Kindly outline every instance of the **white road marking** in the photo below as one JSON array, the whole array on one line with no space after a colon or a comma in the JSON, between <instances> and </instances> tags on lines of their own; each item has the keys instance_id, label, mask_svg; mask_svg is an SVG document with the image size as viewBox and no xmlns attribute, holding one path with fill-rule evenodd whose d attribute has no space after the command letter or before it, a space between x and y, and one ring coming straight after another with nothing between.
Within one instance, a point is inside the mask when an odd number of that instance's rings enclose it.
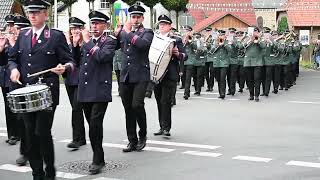
<instances>
[{"instance_id":1,"label":"white road marking","mask_svg":"<svg viewBox=\"0 0 320 180\"><path fill-rule=\"evenodd\" d=\"M73 140L69 139L65 139L63 140L58 141L56 142L65 143L69 143ZM85 141L87 142L85 143L90 144L90 141L88 140Z\"/></svg>"},{"instance_id":2,"label":"white road marking","mask_svg":"<svg viewBox=\"0 0 320 180\"><path fill-rule=\"evenodd\" d=\"M150 144L165 145L170 146L185 147L192 148L209 149L213 150L222 147L220 146L205 145L197 144L183 143L175 142L161 141L151 140L147 140L147 143ZM127 140L123 140L126 141L127 143Z\"/></svg>"},{"instance_id":3,"label":"white road marking","mask_svg":"<svg viewBox=\"0 0 320 180\"><path fill-rule=\"evenodd\" d=\"M1 165L0 168L1 170L5 170L17 172L21 172L23 173L32 171L33 170L29 167L24 166L20 166L9 164L3 164L5 165Z\"/></svg>"},{"instance_id":4,"label":"white road marking","mask_svg":"<svg viewBox=\"0 0 320 180\"><path fill-rule=\"evenodd\" d=\"M88 175L84 175L69 173L61 172L57 172L56 174L56 178L57 177L68 179L75 179L87 176Z\"/></svg>"},{"instance_id":5,"label":"white road marking","mask_svg":"<svg viewBox=\"0 0 320 180\"><path fill-rule=\"evenodd\" d=\"M290 162L286 163L286 165L293 166L298 166L307 167L320 168L320 163L305 162L301 161L288 161Z\"/></svg>"},{"instance_id":6,"label":"white road marking","mask_svg":"<svg viewBox=\"0 0 320 180\"><path fill-rule=\"evenodd\" d=\"M236 156L231 159L238 160L248 161L259 162L266 162L266 163L271 161L273 159L269 158L258 157L248 156Z\"/></svg>"},{"instance_id":7,"label":"white road marking","mask_svg":"<svg viewBox=\"0 0 320 180\"><path fill-rule=\"evenodd\" d=\"M111 178L99 177L100 178L92 179L93 180L121 180L119 179Z\"/></svg>"},{"instance_id":8,"label":"white road marking","mask_svg":"<svg viewBox=\"0 0 320 180\"><path fill-rule=\"evenodd\" d=\"M216 92L202 92L199 94L208 95L219 95L219 93L218 92L214 93ZM184 91L178 91L175 93L180 94L184 94ZM190 92L190 94L196 93L194 92Z\"/></svg>"},{"instance_id":9,"label":"white road marking","mask_svg":"<svg viewBox=\"0 0 320 180\"><path fill-rule=\"evenodd\" d=\"M287 101L290 103L304 104L313 104L320 105L320 102L316 102L306 101Z\"/></svg>"},{"instance_id":10,"label":"white road marking","mask_svg":"<svg viewBox=\"0 0 320 180\"><path fill-rule=\"evenodd\" d=\"M0 136L3 137L7 137L7 133L0 133Z\"/></svg>"},{"instance_id":11,"label":"white road marking","mask_svg":"<svg viewBox=\"0 0 320 180\"><path fill-rule=\"evenodd\" d=\"M181 154L185 154L197 156L212 157L218 157L222 155L223 154L217 153L206 152L194 151L186 151Z\"/></svg>"},{"instance_id":12,"label":"white road marking","mask_svg":"<svg viewBox=\"0 0 320 180\"><path fill-rule=\"evenodd\" d=\"M163 148L153 147L148 146L143 149L144 150L148 151L163 152L172 152L176 150L174 149ZM106 147L119 148L125 148L128 146L123 144L122 144L106 143L101 144Z\"/></svg>"},{"instance_id":13,"label":"white road marking","mask_svg":"<svg viewBox=\"0 0 320 180\"><path fill-rule=\"evenodd\" d=\"M0 127L1 132L2 131L6 131L8 129L5 127Z\"/></svg>"}]
</instances>

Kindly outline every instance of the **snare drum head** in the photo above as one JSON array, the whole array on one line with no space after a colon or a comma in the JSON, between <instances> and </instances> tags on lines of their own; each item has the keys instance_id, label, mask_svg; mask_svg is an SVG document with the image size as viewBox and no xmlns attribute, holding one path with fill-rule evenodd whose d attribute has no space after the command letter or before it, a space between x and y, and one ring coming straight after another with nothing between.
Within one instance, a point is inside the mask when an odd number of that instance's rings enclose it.
<instances>
[{"instance_id":1,"label":"snare drum head","mask_svg":"<svg viewBox=\"0 0 320 180\"><path fill-rule=\"evenodd\" d=\"M17 89L10 92L9 94L14 95L16 95L28 93L36 92L47 89L49 87L46 85L31 85L33 86L29 86Z\"/></svg>"}]
</instances>

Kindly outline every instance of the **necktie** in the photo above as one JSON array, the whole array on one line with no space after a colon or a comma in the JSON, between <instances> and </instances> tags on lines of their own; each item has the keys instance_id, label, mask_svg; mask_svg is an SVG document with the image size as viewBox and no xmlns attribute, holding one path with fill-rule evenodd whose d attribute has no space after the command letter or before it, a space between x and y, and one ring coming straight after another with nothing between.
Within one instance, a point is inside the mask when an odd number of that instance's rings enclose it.
<instances>
[{"instance_id":1,"label":"necktie","mask_svg":"<svg viewBox=\"0 0 320 180\"><path fill-rule=\"evenodd\" d=\"M97 40L95 39L93 39L93 43L96 44L97 42Z\"/></svg>"},{"instance_id":2,"label":"necktie","mask_svg":"<svg viewBox=\"0 0 320 180\"><path fill-rule=\"evenodd\" d=\"M37 34L35 32L32 38L32 46L33 48L36 43L37 41Z\"/></svg>"}]
</instances>

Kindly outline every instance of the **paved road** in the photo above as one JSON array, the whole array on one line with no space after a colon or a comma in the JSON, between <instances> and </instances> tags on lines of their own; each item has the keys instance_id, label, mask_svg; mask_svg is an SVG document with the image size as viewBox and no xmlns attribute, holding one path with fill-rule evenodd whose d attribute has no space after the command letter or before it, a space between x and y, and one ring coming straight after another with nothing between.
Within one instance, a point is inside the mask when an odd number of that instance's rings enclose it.
<instances>
[{"instance_id":1,"label":"paved road","mask_svg":"<svg viewBox=\"0 0 320 180\"><path fill-rule=\"evenodd\" d=\"M77 151L71 152L65 147L71 136L71 124L70 120L71 110L64 87L61 88L61 105L57 108L53 130L55 140L56 162L59 171L57 179L100 180L161 180L165 179L172 180L268 180L320 180L320 122L318 117L320 106L320 72L303 70L296 86L287 92L282 91L277 95L271 94L269 98L262 98L259 103L247 101L248 93L237 94L233 97L228 97L224 100L217 99L217 86L213 93L205 93L198 97L192 97L187 101L183 100L183 91L177 91L177 105L173 109L173 123L172 136L169 140L162 137L155 137L151 134L158 129L157 111L154 97L146 100L146 107L148 122L148 135L149 143L145 151L126 154L121 152L121 147L125 147L126 141L124 111L120 99L116 93L116 84L114 89L113 101L108 108L104 123L104 142L105 158L109 163L105 173L94 176L90 176L81 170L91 159L92 155L90 145L86 145ZM0 104L0 180L25 180L32 179L29 167L14 167L15 160L18 156L18 146L9 146L5 143L6 135L3 107L3 103ZM74 168L67 168L71 163Z\"/></svg>"}]
</instances>

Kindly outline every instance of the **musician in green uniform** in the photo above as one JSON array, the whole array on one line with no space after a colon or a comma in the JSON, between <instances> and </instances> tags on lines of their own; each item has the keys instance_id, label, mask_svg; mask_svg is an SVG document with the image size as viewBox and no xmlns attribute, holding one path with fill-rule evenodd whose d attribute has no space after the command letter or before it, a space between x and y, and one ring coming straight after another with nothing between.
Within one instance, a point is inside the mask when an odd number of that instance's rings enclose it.
<instances>
[{"instance_id":1,"label":"musician in green uniform","mask_svg":"<svg viewBox=\"0 0 320 180\"><path fill-rule=\"evenodd\" d=\"M249 100L255 100L257 103L259 100L260 91L261 79L261 69L263 65L262 55L262 51L265 47L266 46L265 42L262 41L260 37L260 32L259 28L255 27L254 30L253 34L249 39L249 40L245 42L245 51L244 66L246 69L246 81L249 88L250 95Z\"/></svg>"},{"instance_id":2,"label":"musician in green uniform","mask_svg":"<svg viewBox=\"0 0 320 180\"><path fill-rule=\"evenodd\" d=\"M290 81L289 72L290 62L289 53L291 53L292 49L289 45L286 38L282 38L279 43L278 49L280 53L280 63L281 67L280 82L280 89L278 90L282 90L284 89L287 91L289 88L289 83L290 85L289 79ZM284 34L284 36L287 36L289 33L287 30Z\"/></svg>"},{"instance_id":3,"label":"musician in green uniform","mask_svg":"<svg viewBox=\"0 0 320 180\"><path fill-rule=\"evenodd\" d=\"M227 95L231 95L234 96L236 91L236 85L238 66L238 54L236 46L236 40L235 35L236 29L234 28L229 28L228 31L227 42L231 44L231 50L228 55L229 55L229 65L227 73L228 91Z\"/></svg>"},{"instance_id":4,"label":"musician in green uniform","mask_svg":"<svg viewBox=\"0 0 320 180\"><path fill-rule=\"evenodd\" d=\"M202 85L203 87L204 81L204 73L206 60L205 55L206 57L206 48L204 45L204 39L200 33L194 33L193 52L194 50L195 56L195 60L193 66L194 66L195 84L195 91L194 95L200 96Z\"/></svg>"},{"instance_id":5,"label":"musician in green uniform","mask_svg":"<svg viewBox=\"0 0 320 180\"><path fill-rule=\"evenodd\" d=\"M226 40L225 31L223 30L219 30L219 35L218 37L213 44L208 52L208 62L212 62L214 67L215 77L218 82L219 96L219 98L223 99L225 98L226 90L226 83L227 69L229 65L229 57L228 53L232 52L231 51L231 44L229 44Z\"/></svg>"},{"instance_id":6,"label":"musician in green uniform","mask_svg":"<svg viewBox=\"0 0 320 180\"><path fill-rule=\"evenodd\" d=\"M244 88L246 76L245 75L244 61L245 51L243 41L246 37L245 32L241 31L237 31L236 34L236 38L237 40L236 44L238 60L238 64L237 79L239 87L239 91L238 92L242 93Z\"/></svg>"}]
</instances>

